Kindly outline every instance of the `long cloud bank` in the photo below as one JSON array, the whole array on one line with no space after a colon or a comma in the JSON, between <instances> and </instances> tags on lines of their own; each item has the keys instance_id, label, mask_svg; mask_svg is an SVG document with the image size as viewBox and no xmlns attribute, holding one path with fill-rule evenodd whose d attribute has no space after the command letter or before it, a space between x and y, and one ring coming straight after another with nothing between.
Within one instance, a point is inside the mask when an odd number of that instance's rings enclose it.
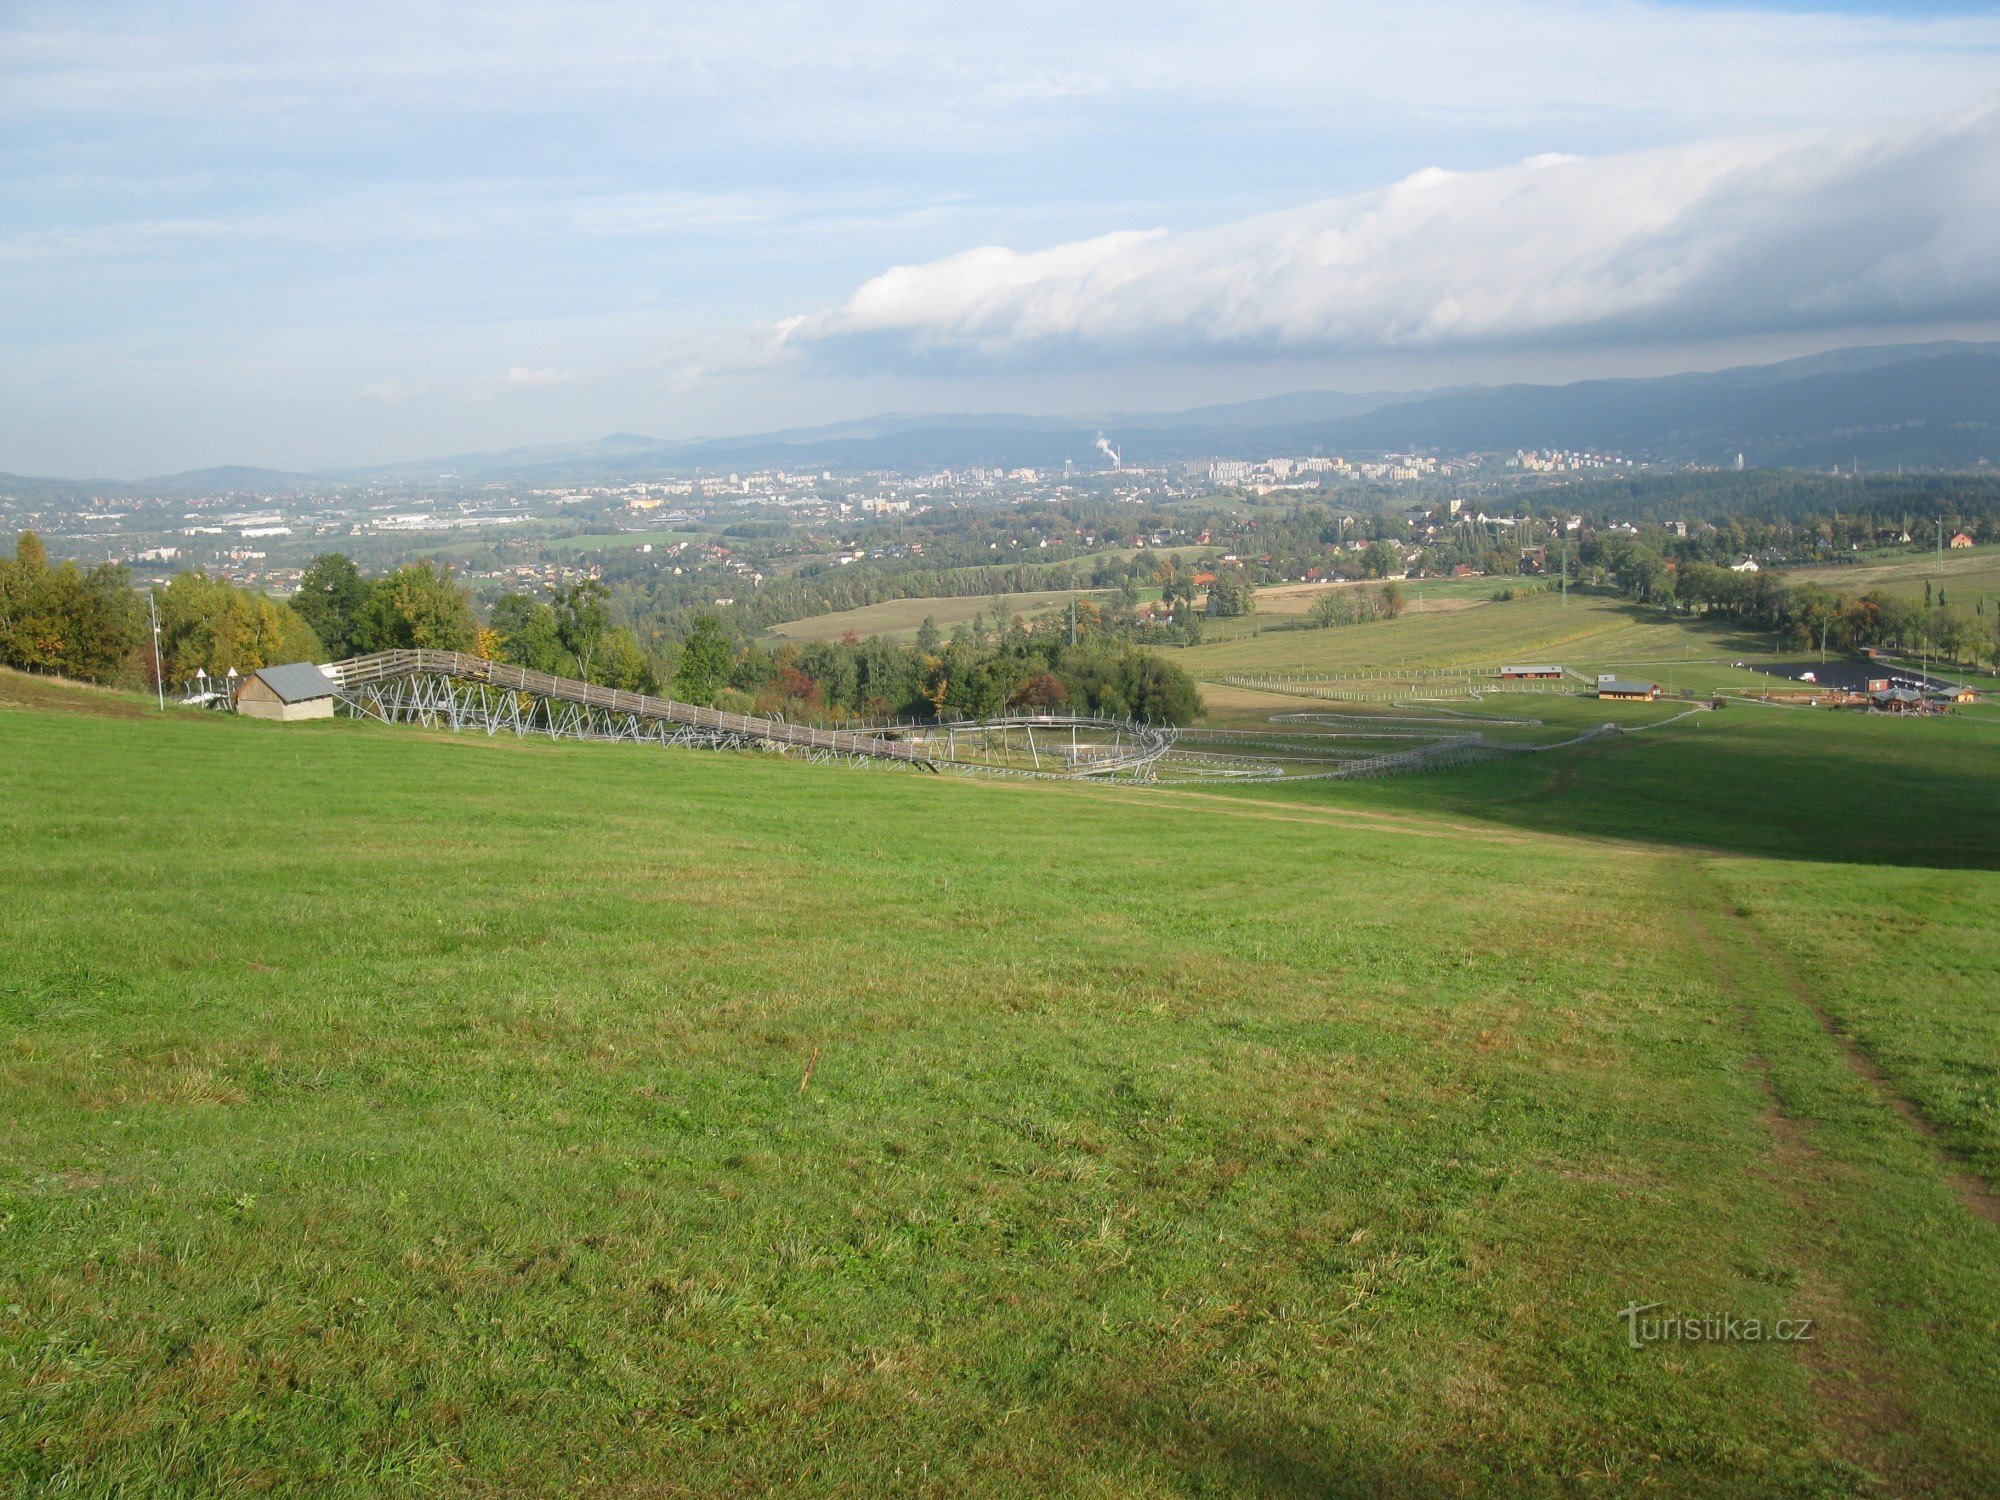
<instances>
[{"instance_id":1,"label":"long cloud bank","mask_svg":"<svg viewBox=\"0 0 2000 1500\"><path fill-rule=\"evenodd\" d=\"M774 325L777 347L830 359L890 357L944 367L1012 367L1057 359L1306 354L1624 339L1653 340L2000 316L2000 101L1971 112L1897 126L1685 145L1594 159L1543 157L1498 170L1462 174L1428 169L1385 189L1192 232L1132 231L1026 252L991 246L888 271L864 283L841 307Z\"/></svg>"}]
</instances>

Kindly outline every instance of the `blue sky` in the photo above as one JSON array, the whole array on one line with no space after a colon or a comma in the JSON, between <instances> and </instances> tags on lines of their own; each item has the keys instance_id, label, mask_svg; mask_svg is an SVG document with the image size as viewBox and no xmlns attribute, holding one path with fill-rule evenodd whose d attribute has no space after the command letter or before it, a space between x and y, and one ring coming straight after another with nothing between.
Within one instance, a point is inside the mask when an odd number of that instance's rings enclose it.
<instances>
[{"instance_id":1,"label":"blue sky","mask_svg":"<svg viewBox=\"0 0 2000 1500\"><path fill-rule=\"evenodd\" d=\"M1856 341L1994 332L2000 18L1991 7L1483 3L851 4L296 5L0 4L0 470L129 476L224 461L310 467L636 431L672 436L804 423L886 409L1133 409L1317 387L1363 388L1709 366Z\"/></svg>"}]
</instances>

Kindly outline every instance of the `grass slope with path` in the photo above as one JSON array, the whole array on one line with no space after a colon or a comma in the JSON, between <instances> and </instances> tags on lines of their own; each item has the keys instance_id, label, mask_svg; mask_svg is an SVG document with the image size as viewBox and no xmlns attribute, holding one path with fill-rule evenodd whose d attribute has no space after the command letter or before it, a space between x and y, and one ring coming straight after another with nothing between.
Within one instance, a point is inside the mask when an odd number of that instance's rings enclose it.
<instances>
[{"instance_id":1,"label":"grass slope with path","mask_svg":"<svg viewBox=\"0 0 2000 1500\"><path fill-rule=\"evenodd\" d=\"M1938 739L1813 741L1787 717L1706 716L1699 733L1439 777L1237 794L960 781L729 754L457 738L341 721L288 726L149 711L137 700L0 677L0 1095L0 1491L18 1494L400 1493L1469 1494L1605 1491L1980 1494L2000 1457L2000 1239L1963 1182L1993 1165L1977 1060L1993 1054L1996 780L1970 717ZM1628 1346L1618 1309L1653 1301L1676 1313L1814 1319L1814 1341ZM1849 819L1893 785L1955 804L1857 838ZM1787 766L1819 794L1749 816L1755 780Z\"/></svg>"}]
</instances>

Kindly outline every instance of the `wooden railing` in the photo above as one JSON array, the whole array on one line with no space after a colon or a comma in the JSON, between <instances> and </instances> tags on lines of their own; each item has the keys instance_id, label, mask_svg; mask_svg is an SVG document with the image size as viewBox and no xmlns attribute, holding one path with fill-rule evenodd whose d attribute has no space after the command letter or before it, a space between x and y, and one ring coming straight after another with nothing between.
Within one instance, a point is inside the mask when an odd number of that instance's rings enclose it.
<instances>
[{"instance_id":1,"label":"wooden railing","mask_svg":"<svg viewBox=\"0 0 2000 1500\"><path fill-rule=\"evenodd\" d=\"M322 669L345 690L411 674L440 674L589 708L632 715L750 739L840 753L926 763L933 758L906 744L869 734L816 728L758 716L742 715L560 677L457 652L422 649L405 649L374 653L329 664Z\"/></svg>"}]
</instances>

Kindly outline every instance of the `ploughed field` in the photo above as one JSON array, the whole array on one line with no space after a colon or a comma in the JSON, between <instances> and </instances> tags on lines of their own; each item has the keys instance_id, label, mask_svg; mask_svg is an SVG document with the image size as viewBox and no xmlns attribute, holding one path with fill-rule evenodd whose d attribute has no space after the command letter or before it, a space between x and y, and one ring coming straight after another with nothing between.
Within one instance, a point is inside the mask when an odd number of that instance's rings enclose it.
<instances>
[{"instance_id":1,"label":"ploughed field","mask_svg":"<svg viewBox=\"0 0 2000 1500\"><path fill-rule=\"evenodd\" d=\"M2000 1458L2000 1022L1999 719L1896 725L1737 708L1628 740L1436 776L1217 792L966 781L729 754L456 738L340 721L287 726L200 717L12 677L0 679L0 1122L0 1487L12 1493L1092 1494L1674 1492L1982 1494ZM1649 1317L1812 1320L1809 1340L1630 1343L1620 1309L1657 1302Z\"/></svg>"}]
</instances>

